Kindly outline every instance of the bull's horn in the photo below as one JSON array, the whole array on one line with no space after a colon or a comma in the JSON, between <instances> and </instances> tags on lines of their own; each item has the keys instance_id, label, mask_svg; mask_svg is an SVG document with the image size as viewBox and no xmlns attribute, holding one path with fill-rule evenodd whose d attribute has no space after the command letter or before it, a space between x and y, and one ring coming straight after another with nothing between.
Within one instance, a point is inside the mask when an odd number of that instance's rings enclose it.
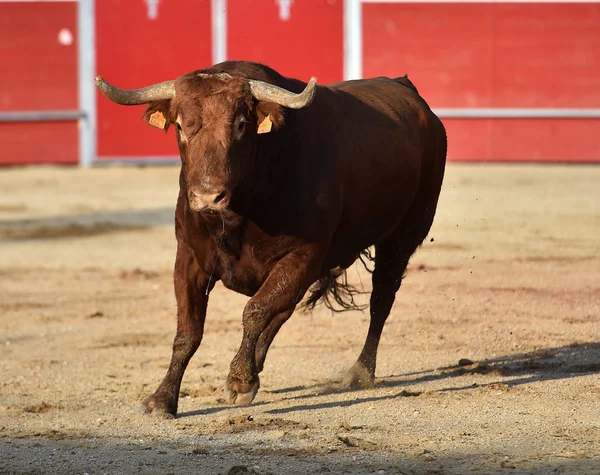
<instances>
[{"instance_id":1,"label":"bull's horn","mask_svg":"<svg viewBox=\"0 0 600 475\"><path fill-rule=\"evenodd\" d=\"M95 79L98 88L107 98L116 103L123 105L135 105L144 104L153 101L173 98L175 95L175 81L173 80L163 82L139 89L133 90L128 90L120 89L110 84L98 75Z\"/></svg>"},{"instance_id":2,"label":"bull's horn","mask_svg":"<svg viewBox=\"0 0 600 475\"><path fill-rule=\"evenodd\" d=\"M311 77L303 92L298 94L268 83L256 80L247 80L252 94L257 99L276 103L288 108L299 109L308 106L313 100L316 89L317 78Z\"/></svg>"}]
</instances>

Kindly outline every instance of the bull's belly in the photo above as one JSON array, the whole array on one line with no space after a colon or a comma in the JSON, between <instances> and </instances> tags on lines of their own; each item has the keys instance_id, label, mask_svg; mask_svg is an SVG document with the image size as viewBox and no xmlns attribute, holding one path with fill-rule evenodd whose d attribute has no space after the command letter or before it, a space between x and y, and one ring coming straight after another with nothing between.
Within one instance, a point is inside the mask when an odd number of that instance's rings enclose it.
<instances>
[{"instance_id":1,"label":"bull's belly","mask_svg":"<svg viewBox=\"0 0 600 475\"><path fill-rule=\"evenodd\" d=\"M227 253L220 253L219 264L219 273L222 284L229 289L247 296L253 296L261 287L278 260L262 260L256 257L255 246L243 245L239 259Z\"/></svg>"},{"instance_id":2,"label":"bull's belly","mask_svg":"<svg viewBox=\"0 0 600 475\"><path fill-rule=\"evenodd\" d=\"M371 219L373 216L366 216L356 221L343 223L334 236L328 255L325 272L330 269L338 267L345 269L351 266L360 256L361 252L375 245L383 239L403 226L403 220L406 213L406 207L404 209L389 213L387 216L379 215L379 219Z\"/></svg>"},{"instance_id":3,"label":"bull's belly","mask_svg":"<svg viewBox=\"0 0 600 475\"><path fill-rule=\"evenodd\" d=\"M263 283L263 279L259 278L258 273L253 269L247 269L234 267L230 269L225 270L220 277L222 284L228 289L250 297L254 295L259 289Z\"/></svg>"}]
</instances>

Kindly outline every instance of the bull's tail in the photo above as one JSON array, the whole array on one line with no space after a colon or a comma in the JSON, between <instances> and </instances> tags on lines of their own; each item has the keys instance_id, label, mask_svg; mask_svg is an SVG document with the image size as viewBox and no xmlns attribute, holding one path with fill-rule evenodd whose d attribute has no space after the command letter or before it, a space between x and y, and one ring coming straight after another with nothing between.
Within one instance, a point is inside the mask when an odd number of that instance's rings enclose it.
<instances>
[{"instance_id":1,"label":"bull's tail","mask_svg":"<svg viewBox=\"0 0 600 475\"><path fill-rule=\"evenodd\" d=\"M365 294L365 291L358 289L348 282L346 270L339 268L329 269L329 271L326 275L315 282L309 291L310 294L303 304L302 309L313 310L320 301L333 312L340 312L352 310L365 310L369 305L360 305L355 302L355 295ZM370 249L362 251L359 258L367 271L372 272L367 263L375 261Z\"/></svg>"}]
</instances>

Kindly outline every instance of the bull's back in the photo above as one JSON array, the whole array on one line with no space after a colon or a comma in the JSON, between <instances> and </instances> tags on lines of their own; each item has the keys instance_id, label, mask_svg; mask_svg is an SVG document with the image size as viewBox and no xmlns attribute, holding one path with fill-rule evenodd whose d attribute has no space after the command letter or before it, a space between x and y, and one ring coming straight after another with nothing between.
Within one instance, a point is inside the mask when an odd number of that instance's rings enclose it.
<instances>
[{"instance_id":1,"label":"bull's back","mask_svg":"<svg viewBox=\"0 0 600 475\"><path fill-rule=\"evenodd\" d=\"M428 136L435 118L410 81L406 78L390 79L384 78L336 83L331 88L339 103L337 124L344 138L338 141L338 151L336 155L343 178L344 186L343 195L344 209L337 235L359 231L358 238L364 246L371 245L376 239L396 226L411 208L419 192L419 188L429 169L434 166L435 157L427 155Z\"/></svg>"}]
</instances>

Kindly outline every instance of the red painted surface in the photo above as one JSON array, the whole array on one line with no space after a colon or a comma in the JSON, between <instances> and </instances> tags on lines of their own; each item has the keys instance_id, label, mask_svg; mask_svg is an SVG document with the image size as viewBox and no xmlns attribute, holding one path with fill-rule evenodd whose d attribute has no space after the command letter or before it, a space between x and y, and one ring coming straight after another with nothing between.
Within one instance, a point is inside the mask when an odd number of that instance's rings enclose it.
<instances>
[{"instance_id":1,"label":"red painted surface","mask_svg":"<svg viewBox=\"0 0 600 475\"><path fill-rule=\"evenodd\" d=\"M296 0L291 5L289 19L284 21L280 17L279 4L274 0L263 1L227 0L228 24L227 28L228 54L229 59L255 61L265 63L284 75L307 81L315 75L321 84L343 80L343 0Z\"/></svg>"},{"instance_id":2,"label":"red painted surface","mask_svg":"<svg viewBox=\"0 0 600 475\"><path fill-rule=\"evenodd\" d=\"M559 162L598 162L600 155L600 119L443 119L448 138L449 160L458 161Z\"/></svg>"},{"instance_id":3,"label":"red painted surface","mask_svg":"<svg viewBox=\"0 0 600 475\"><path fill-rule=\"evenodd\" d=\"M122 88L139 88L153 83L175 78L182 74L211 65L211 21L210 0L193 0L161 1L158 6L158 18L154 20L149 19L147 5L144 0L96 0L97 40L97 72L108 81ZM178 155L176 141L172 132L166 134L162 131L148 125L141 118L144 111L144 106L125 107L114 104L98 93L97 99L98 111L98 151L99 159L115 157L145 158L149 156L169 156Z\"/></svg>"},{"instance_id":4,"label":"red painted surface","mask_svg":"<svg viewBox=\"0 0 600 475\"><path fill-rule=\"evenodd\" d=\"M448 141L448 160L460 160L464 161L477 160L489 160L491 156L491 129L493 125L491 120L473 119L442 119L445 127Z\"/></svg>"},{"instance_id":5,"label":"red painted surface","mask_svg":"<svg viewBox=\"0 0 600 475\"><path fill-rule=\"evenodd\" d=\"M580 119L500 119L494 121L491 130L491 141L492 159L512 161L548 161L557 162L562 161L585 162L600 161L600 119L589 120Z\"/></svg>"},{"instance_id":6,"label":"red painted surface","mask_svg":"<svg viewBox=\"0 0 600 475\"><path fill-rule=\"evenodd\" d=\"M566 3L559 4L425 3L363 4L364 76L408 74L433 107L535 107L600 108L600 4ZM211 0L160 1L157 20L149 20L146 1L96 0L97 72L121 87L136 88L211 65ZM0 111L77 109L77 47L76 2L0 2L0 65ZM228 0L228 57L265 62L284 74L306 80L314 74L322 84L342 79L343 64L343 0L294 0L288 21L280 19L277 1L256 2ZM576 119L445 119L449 138L449 158L453 160L598 161L600 157L600 120ZM127 108L113 104L98 94L98 150L100 158L120 157L177 156L176 140L142 121L143 106ZM0 164L78 162L78 130L76 121L52 123L0 123ZM62 27L71 30L73 43L67 46L59 44L58 35Z\"/></svg>"},{"instance_id":7,"label":"red painted surface","mask_svg":"<svg viewBox=\"0 0 600 475\"><path fill-rule=\"evenodd\" d=\"M433 108L451 107L564 108L600 108L600 4L568 4L479 3L473 4L390 3L363 5L363 76L389 75L396 76L407 73ZM449 141L449 160L600 161L600 119L504 119L500 120L446 119Z\"/></svg>"},{"instance_id":8,"label":"red painted surface","mask_svg":"<svg viewBox=\"0 0 600 475\"><path fill-rule=\"evenodd\" d=\"M492 65L490 33L491 13L489 3L463 4L398 3L394 4L363 4L363 77L383 75L393 77L401 76L407 73L427 100L437 107L486 107L491 105L491 93L489 81Z\"/></svg>"},{"instance_id":9,"label":"red painted surface","mask_svg":"<svg viewBox=\"0 0 600 475\"><path fill-rule=\"evenodd\" d=\"M2 146L2 152L0 156L0 165L51 164L78 164L78 133L77 122L72 122L44 122L0 123L0 142Z\"/></svg>"},{"instance_id":10,"label":"red painted surface","mask_svg":"<svg viewBox=\"0 0 600 475\"><path fill-rule=\"evenodd\" d=\"M490 79L494 88L493 105L500 107L533 107L600 108L600 3L592 4L493 4L494 20L494 46L492 51L494 56L494 72Z\"/></svg>"},{"instance_id":11,"label":"red painted surface","mask_svg":"<svg viewBox=\"0 0 600 475\"><path fill-rule=\"evenodd\" d=\"M0 111L37 111L77 109L77 45L76 4L63 2L25 3L1 2L0 8L0 62L2 69L0 76ZM78 159L78 137L76 121L52 123L0 123L0 142L2 146L0 165L43 163L76 163ZM66 27L73 35L73 44L63 45L58 40L59 31Z\"/></svg>"}]
</instances>

